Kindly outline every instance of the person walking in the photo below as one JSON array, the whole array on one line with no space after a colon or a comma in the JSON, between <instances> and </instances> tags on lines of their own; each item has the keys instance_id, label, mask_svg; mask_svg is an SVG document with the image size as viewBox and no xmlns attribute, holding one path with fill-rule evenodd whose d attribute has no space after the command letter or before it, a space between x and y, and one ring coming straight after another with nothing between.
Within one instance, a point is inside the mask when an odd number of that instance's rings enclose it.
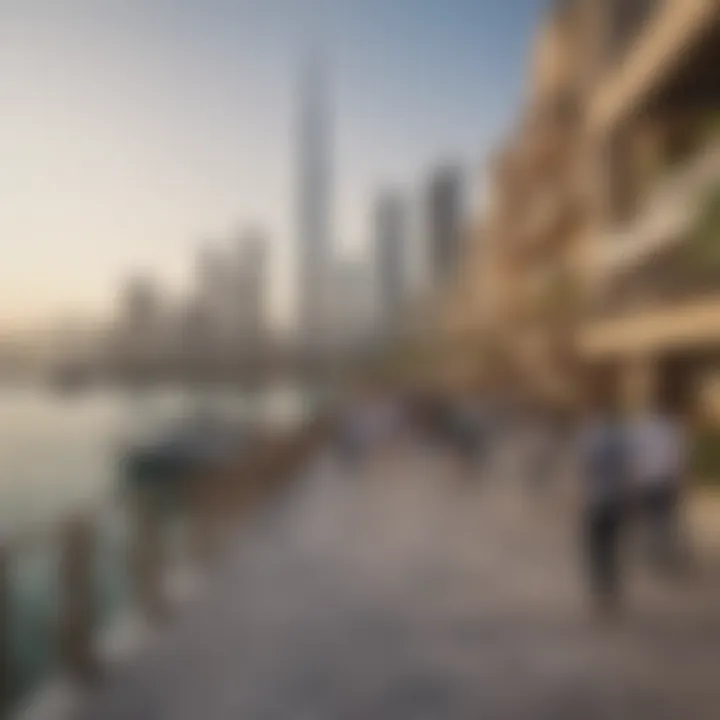
<instances>
[{"instance_id":1,"label":"person walking","mask_svg":"<svg viewBox=\"0 0 720 720\"><path fill-rule=\"evenodd\" d=\"M585 559L591 591L599 610L605 613L613 610L617 607L620 597L620 539L627 498L627 481L629 458L626 428L612 402L604 398L591 412L585 425L580 448L583 497Z\"/></svg>"},{"instance_id":2,"label":"person walking","mask_svg":"<svg viewBox=\"0 0 720 720\"><path fill-rule=\"evenodd\" d=\"M357 391L346 403L339 415L337 425L335 447L340 458L348 469L357 469L361 464L366 454L368 442L365 414L367 400Z\"/></svg>"},{"instance_id":3,"label":"person walking","mask_svg":"<svg viewBox=\"0 0 720 720\"><path fill-rule=\"evenodd\" d=\"M682 480L686 471L687 454L685 434L679 419L666 409L658 405L645 412L637 419L632 432L632 472L642 526L647 540L650 559L656 568L666 570L676 568L680 559L679 526L679 515Z\"/></svg>"},{"instance_id":4,"label":"person walking","mask_svg":"<svg viewBox=\"0 0 720 720\"><path fill-rule=\"evenodd\" d=\"M468 479L476 479L482 469L486 446L487 416L482 400L477 394L468 393L458 399L454 407L454 440L463 473Z\"/></svg>"}]
</instances>

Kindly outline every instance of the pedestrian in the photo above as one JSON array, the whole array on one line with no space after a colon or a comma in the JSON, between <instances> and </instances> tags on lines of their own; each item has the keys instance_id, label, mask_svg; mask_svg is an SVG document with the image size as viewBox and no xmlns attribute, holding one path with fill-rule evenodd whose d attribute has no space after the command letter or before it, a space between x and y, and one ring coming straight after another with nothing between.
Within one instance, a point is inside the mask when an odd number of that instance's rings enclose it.
<instances>
[{"instance_id":1,"label":"pedestrian","mask_svg":"<svg viewBox=\"0 0 720 720\"><path fill-rule=\"evenodd\" d=\"M338 417L336 437L336 449L341 459L348 469L355 469L362 463L367 449L367 436L365 414L366 399L361 393L356 392L345 405Z\"/></svg>"},{"instance_id":2,"label":"pedestrian","mask_svg":"<svg viewBox=\"0 0 720 720\"><path fill-rule=\"evenodd\" d=\"M582 436L580 449L584 502L584 532L585 558L591 591L600 611L607 612L616 608L620 597L620 538L627 499L627 480L629 457L626 429L612 401L607 396L595 403L589 414Z\"/></svg>"},{"instance_id":3,"label":"pedestrian","mask_svg":"<svg viewBox=\"0 0 720 720\"><path fill-rule=\"evenodd\" d=\"M668 570L677 568L680 557L679 528L679 514L682 482L686 471L687 455L686 440L680 419L658 403L641 414L637 419L632 430L632 473L642 527L647 544L650 560L657 569Z\"/></svg>"},{"instance_id":4,"label":"pedestrian","mask_svg":"<svg viewBox=\"0 0 720 720\"><path fill-rule=\"evenodd\" d=\"M562 469L562 461L564 457L565 445L565 430L563 424L562 409L551 405L543 415L538 428L539 433L535 471L536 479L534 489L541 494L546 494L552 485L556 484L560 477Z\"/></svg>"},{"instance_id":5,"label":"pedestrian","mask_svg":"<svg viewBox=\"0 0 720 720\"><path fill-rule=\"evenodd\" d=\"M530 479L532 491L537 495L545 495L554 477L557 465L555 438L553 434L553 429L548 419L542 419L535 429L535 446L531 455Z\"/></svg>"},{"instance_id":6,"label":"pedestrian","mask_svg":"<svg viewBox=\"0 0 720 720\"><path fill-rule=\"evenodd\" d=\"M453 406L453 422L452 443L465 476L474 478L481 466L484 448L484 414L480 399L471 393L467 393L457 399Z\"/></svg>"}]
</instances>

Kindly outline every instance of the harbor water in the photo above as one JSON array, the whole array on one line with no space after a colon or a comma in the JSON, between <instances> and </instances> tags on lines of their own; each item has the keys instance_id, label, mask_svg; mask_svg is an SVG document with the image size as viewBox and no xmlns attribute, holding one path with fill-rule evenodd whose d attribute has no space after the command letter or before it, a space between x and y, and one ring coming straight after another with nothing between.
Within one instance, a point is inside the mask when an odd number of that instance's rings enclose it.
<instances>
[{"instance_id":1,"label":"harbor water","mask_svg":"<svg viewBox=\"0 0 720 720\"><path fill-rule=\"evenodd\" d=\"M120 459L125 447L156 435L173 422L201 411L234 421L274 425L297 422L307 410L306 397L292 387L272 387L261 393L251 393L232 387L210 387L197 390L170 386L139 390L102 387L62 394L40 385L11 385L0 388L0 531L9 558L11 650L15 672L12 682L14 699L27 698L53 671L57 664L56 639L58 563L57 529L62 521L76 512L90 512L100 530L96 552L96 599L98 623L107 625L127 601L126 565L126 525L124 513Z\"/></svg>"}]
</instances>

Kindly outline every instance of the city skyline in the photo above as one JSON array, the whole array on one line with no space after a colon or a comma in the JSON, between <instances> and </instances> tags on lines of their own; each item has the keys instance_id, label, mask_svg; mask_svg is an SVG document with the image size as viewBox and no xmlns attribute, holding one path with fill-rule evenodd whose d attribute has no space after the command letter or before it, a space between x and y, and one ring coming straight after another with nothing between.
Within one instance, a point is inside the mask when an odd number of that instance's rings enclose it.
<instances>
[{"instance_id":1,"label":"city skyline","mask_svg":"<svg viewBox=\"0 0 720 720\"><path fill-rule=\"evenodd\" d=\"M365 247L371 235L372 198L378 186L392 183L414 196L430 168L450 155L477 169L516 109L525 62L523 49L542 4L539 0L524 0L505 10L495 4L452 0L453 11L434 19L433 3L322 3L206 3L181 11L169 2L87 3L53 3L37 1L3 7L1 39L12 73L0 89L5 114L0 143L8 171L0 183L4 209L0 216L4 260L0 287L0 327L15 328L73 315L101 318L111 312L121 278L136 272L150 272L174 294L188 286L194 254L204 238L226 237L249 225L261 227L271 242L273 323L286 324L294 292L293 125L298 63L314 34L321 39L332 81L337 132L336 232L330 240L344 247Z\"/></svg>"}]
</instances>

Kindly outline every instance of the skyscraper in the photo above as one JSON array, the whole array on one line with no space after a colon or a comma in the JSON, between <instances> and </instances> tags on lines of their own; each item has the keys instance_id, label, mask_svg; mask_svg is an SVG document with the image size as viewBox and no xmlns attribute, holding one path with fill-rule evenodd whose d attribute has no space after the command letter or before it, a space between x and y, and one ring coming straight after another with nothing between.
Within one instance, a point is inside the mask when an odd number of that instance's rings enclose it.
<instances>
[{"instance_id":1,"label":"skyscraper","mask_svg":"<svg viewBox=\"0 0 720 720\"><path fill-rule=\"evenodd\" d=\"M144 374L156 370L162 353L166 333L165 316L161 293L153 278L144 274L135 274L128 278L121 292L119 310L111 340L113 361L118 369L124 372Z\"/></svg>"},{"instance_id":2,"label":"skyscraper","mask_svg":"<svg viewBox=\"0 0 720 720\"><path fill-rule=\"evenodd\" d=\"M323 67L318 58L314 57L306 67L301 83L299 130L298 207L299 282L298 293L298 330L304 348L314 351L322 348L327 323L326 314L330 257L330 144Z\"/></svg>"},{"instance_id":3,"label":"skyscraper","mask_svg":"<svg viewBox=\"0 0 720 720\"><path fill-rule=\"evenodd\" d=\"M239 346L257 352L264 339L266 327L266 308L268 285L267 275L268 267L267 245L264 235L257 231L247 231L240 239L237 250L234 284L234 292L235 296L233 306L234 330Z\"/></svg>"},{"instance_id":4,"label":"skyscraper","mask_svg":"<svg viewBox=\"0 0 720 720\"><path fill-rule=\"evenodd\" d=\"M430 180L427 198L428 267L431 283L435 289L445 284L456 270L461 242L462 202L461 194L462 188L461 171L457 166L447 165L436 169Z\"/></svg>"},{"instance_id":5,"label":"skyscraper","mask_svg":"<svg viewBox=\"0 0 720 720\"><path fill-rule=\"evenodd\" d=\"M377 283L379 320L382 333L392 332L396 325L405 298L406 282L405 272L406 242L406 223L405 208L400 196L392 192L385 192L378 198L375 217L375 258L377 266L376 277Z\"/></svg>"},{"instance_id":6,"label":"skyscraper","mask_svg":"<svg viewBox=\"0 0 720 720\"><path fill-rule=\"evenodd\" d=\"M227 352L231 335L231 319L230 314L233 284L234 280L227 253L221 248L212 243L207 243L199 250L196 260L196 301L199 307L199 316L204 318L207 337L204 350L210 355Z\"/></svg>"},{"instance_id":7,"label":"skyscraper","mask_svg":"<svg viewBox=\"0 0 720 720\"><path fill-rule=\"evenodd\" d=\"M332 275L333 301L329 306L329 335L327 344L338 357L350 356L367 348L369 342L374 336L375 309L374 304L373 268L369 257L365 254L354 256L343 256L334 258Z\"/></svg>"}]
</instances>

